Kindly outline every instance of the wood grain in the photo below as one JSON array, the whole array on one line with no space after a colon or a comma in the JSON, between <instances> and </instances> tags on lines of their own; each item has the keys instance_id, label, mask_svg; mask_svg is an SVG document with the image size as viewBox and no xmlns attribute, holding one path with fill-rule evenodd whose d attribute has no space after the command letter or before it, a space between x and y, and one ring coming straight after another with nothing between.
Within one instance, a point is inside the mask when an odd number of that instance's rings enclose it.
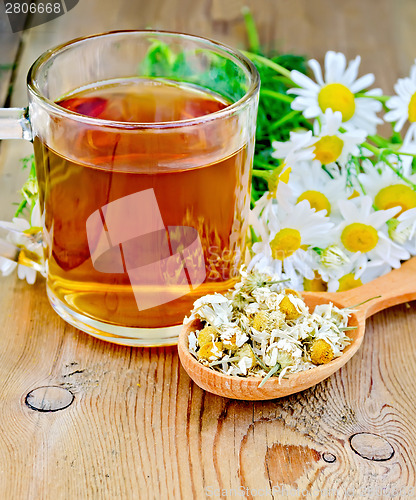
<instances>
[{"instance_id":1,"label":"wood grain","mask_svg":"<svg viewBox=\"0 0 416 500\"><path fill-rule=\"evenodd\" d=\"M108 345L70 327L51 311L41 280L33 288L11 276L0 280L0 402L0 498L25 499L151 499L158 498L194 499L226 497L266 498L310 498L391 498L397 489L406 488L398 498L416 498L416 424L413 404L416 385L415 303L395 307L370 318L362 347L347 365L322 383L297 395L262 403L226 399L206 393L193 384L179 364L176 348L144 349ZM343 50L350 58L360 52L366 70L375 72L378 84L390 93L395 79L406 74L416 54L416 4L411 0L313 0L248 0L259 26L261 41L265 47L306 53L321 60L327 49ZM25 77L28 67L43 50L76 36L111 29L155 27L196 33L242 47L247 43L238 2L215 2L211 0L168 0L138 1L82 0L69 14L24 33L11 103L18 106L26 104ZM2 145L0 159L0 218L10 218L22 178L17 159L30 151L30 144L10 141ZM34 411L25 404L26 394L42 385L68 388L76 397L67 409L51 413ZM367 458L380 450L380 437L395 451L388 460L377 461ZM379 437L356 442L350 438L361 433Z\"/></svg>"}]
</instances>

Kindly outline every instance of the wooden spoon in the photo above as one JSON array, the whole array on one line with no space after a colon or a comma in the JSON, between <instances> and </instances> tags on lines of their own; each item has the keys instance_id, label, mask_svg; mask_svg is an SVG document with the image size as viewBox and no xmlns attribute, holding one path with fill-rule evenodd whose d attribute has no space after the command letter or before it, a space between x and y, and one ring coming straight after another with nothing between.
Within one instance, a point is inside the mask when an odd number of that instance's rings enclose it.
<instances>
[{"instance_id":1,"label":"wooden spoon","mask_svg":"<svg viewBox=\"0 0 416 500\"><path fill-rule=\"evenodd\" d=\"M197 327L198 321L193 322L183 327L178 340L178 350L181 363L188 374L199 387L212 393L225 397L244 400L265 400L278 398L299 392L317 384L331 375L345 364L354 355L361 345L364 336L366 319L377 312L398 304L416 299L416 257L413 257L398 269L357 288L343 292L330 293L326 292L303 292L302 296L312 312L317 304L332 302L339 307L348 307L372 299L355 308L355 312L350 317L348 326L357 326L356 330L350 330L348 334L353 342L343 350L341 356L326 364L318 366L302 372L291 374L280 382L276 376L271 378L260 388L261 377L243 377L224 375L200 364L190 353L188 349L188 334Z\"/></svg>"}]
</instances>

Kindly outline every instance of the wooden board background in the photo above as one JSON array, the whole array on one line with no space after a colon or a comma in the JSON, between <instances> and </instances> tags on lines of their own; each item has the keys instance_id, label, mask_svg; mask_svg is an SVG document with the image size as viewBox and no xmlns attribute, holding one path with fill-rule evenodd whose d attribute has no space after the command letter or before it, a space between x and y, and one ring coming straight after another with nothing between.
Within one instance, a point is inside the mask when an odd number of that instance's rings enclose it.
<instances>
[{"instance_id":1,"label":"wooden board background","mask_svg":"<svg viewBox=\"0 0 416 500\"><path fill-rule=\"evenodd\" d=\"M322 384L295 396L264 403L241 402L215 397L194 386L179 365L175 348L145 349L112 346L94 339L65 324L49 307L42 281L31 287L12 276L0 279L0 497L13 499L214 498L337 498L390 498L403 487L400 498L416 498L416 417L414 412L416 388L415 303L393 308L370 319L363 347L347 366ZM264 48L307 54L322 60L327 49L342 50L349 58L361 53L365 72L375 72L378 85L390 94L397 77L406 75L416 55L416 2L409 0L227 0L167 0L139 1L81 0L73 10L52 22L13 35L4 16L4 6L0 1L0 64L15 65L0 74L0 101L19 107L26 104L25 76L31 63L45 49L74 37L112 29L155 28L182 31L207 36L241 48L247 43L240 9L245 4L252 8ZM7 141L0 146L0 219L11 218L23 178L18 159L31 152L31 145L22 141ZM72 405L58 412L36 412L24 403L27 393L44 385L70 389L76 397ZM44 398L52 404L60 398L49 392Z\"/></svg>"}]
</instances>

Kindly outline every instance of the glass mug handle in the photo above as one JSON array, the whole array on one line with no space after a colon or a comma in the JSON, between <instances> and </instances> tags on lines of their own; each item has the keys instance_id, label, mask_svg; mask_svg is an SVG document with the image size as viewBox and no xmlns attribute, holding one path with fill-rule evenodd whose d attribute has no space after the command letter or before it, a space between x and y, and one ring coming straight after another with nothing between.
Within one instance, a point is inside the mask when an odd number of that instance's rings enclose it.
<instances>
[{"instance_id":1,"label":"glass mug handle","mask_svg":"<svg viewBox=\"0 0 416 500\"><path fill-rule=\"evenodd\" d=\"M45 270L42 254L40 250L42 246L42 231L37 231L34 233L14 223L4 222L0 221L0 230L7 233L6 239L0 238L0 257L36 270L43 275ZM0 108L0 139L19 139L32 140L32 132L28 112L28 108ZM0 261L0 272L2 267Z\"/></svg>"},{"instance_id":2,"label":"glass mug handle","mask_svg":"<svg viewBox=\"0 0 416 500\"><path fill-rule=\"evenodd\" d=\"M0 139L21 139L32 140L32 132L29 119L28 108L0 108Z\"/></svg>"}]
</instances>

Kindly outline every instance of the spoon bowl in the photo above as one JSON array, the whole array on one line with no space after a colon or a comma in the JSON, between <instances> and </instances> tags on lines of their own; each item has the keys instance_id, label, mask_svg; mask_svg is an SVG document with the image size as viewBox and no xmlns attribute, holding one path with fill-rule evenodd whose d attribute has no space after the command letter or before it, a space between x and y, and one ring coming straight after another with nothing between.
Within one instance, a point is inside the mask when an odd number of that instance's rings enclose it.
<instances>
[{"instance_id":1,"label":"spoon bowl","mask_svg":"<svg viewBox=\"0 0 416 500\"><path fill-rule=\"evenodd\" d=\"M367 318L379 311L398 304L416 299L416 256L403 264L400 268L366 284L348 291L331 293L325 292L303 292L302 297L311 311L319 304L331 302L339 308L350 307L359 304L349 318L348 326L354 326L358 328L348 331L348 335L351 339L351 343L343 350L341 355L328 363L301 372L290 374L279 382L278 377L271 377L262 387L258 387L263 379L259 377L244 377L225 375L211 369L199 363L189 351L188 344L188 338L190 331L198 329L199 319L183 326L178 342L178 351L181 363L188 374L197 385L207 391L225 397L243 400L266 400L279 398L302 391L317 384L327 378L342 367L357 352L363 341L365 330L365 322Z\"/></svg>"}]
</instances>

